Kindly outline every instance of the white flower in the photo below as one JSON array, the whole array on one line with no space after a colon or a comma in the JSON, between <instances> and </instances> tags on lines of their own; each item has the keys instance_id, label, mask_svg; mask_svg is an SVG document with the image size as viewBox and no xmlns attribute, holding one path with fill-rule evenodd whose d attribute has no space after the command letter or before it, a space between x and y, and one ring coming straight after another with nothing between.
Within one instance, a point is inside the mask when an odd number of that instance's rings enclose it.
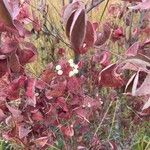
<instances>
[{"instance_id":1,"label":"white flower","mask_svg":"<svg viewBox=\"0 0 150 150\"><path fill-rule=\"evenodd\" d=\"M79 66L75 64L74 67L76 69L80 68L79 67Z\"/></svg>"},{"instance_id":2,"label":"white flower","mask_svg":"<svg viewBox=\"0 0 150 150\"><path fill-rule=\"evenodd\" d=\"M56 68L56 70L61 70L62 67L59 65L57 65Z\"/></svg>"},{"instance_id":3,"label":"white flower","mask_svg":"<svg viewBox=\"0 0 150 150\"><path fill-rule=\"evenodd\" d=\"M90 108L91 106L91 104L89 102L87 106Z\"/></svg>"},{"instance_id":4,"label":"white flower","mask_svg":"<svg viewBox=\"0 0 150 150\"><path fill-rule=\"evenodd\" d=\"M78 69L74 69L73 72L74 74L78 74L79 73Z\"/></svg>"},{"instance_id":5,"label":"white flower","mask_svg":"<svg viewBox=\"0 0 150 150\"><path fill-rule=\"evenodd\" d=\"M83 105L81 106L84 108L87 106Z\"/></svg>"},{"instance_id":6,"label":"white flower","mask_svg":"<svg viewBox=\"0 0 150 150\"><path fill-rule=\"evenodd\" d=\"M39 95L39 93L35 93L35 96L38 97Z\"/></svg>"},{"instance_id":7,"label":"white flower","mask_svg":"<svg viewBox=\"0 0 150 150\"><path fill-rule=\"evenodd\" d=\"M72 77L74 74L74 72L72 71L69 72L69 77Z\"/></svg>"},{"instance_id":8,"label":"white flower","mask_svg":"<svg viewBox=\"0 0 150 150\"><path fill-rule=\"evenodd\" d=\"M68 64L74 64L74 60L72 59L71 58L68 62L70 63Z\"/></svg>"},{"instance_id":9,"label":"white flower","mask_svg":"<svg viewBox=\"0 0 150 150\"><path fill-rule=\"evenodd\" d=\"M84 43L83 46L84 49L86 47L86 43Z\"/></svg>"},{"instance_id":10,"label":"white flower","mask_svg":"<svg viewBox=\"0 0 150 150\"><path fill-rule=\"evenodd\" d=\"M70 65L72 68L76 65L74 63L70 63Z\"/></svg>"},{"instance_id":11,"label":"white flower","mask_svg":"<svg viewBox=\"0 0 150 150\"><path fill-rule=\"evenodd\" d=\"M63 71L62 70L58 70L57 74L58 72L58 75L62 75L63 73Z\"/></svg>"}]
</instances>

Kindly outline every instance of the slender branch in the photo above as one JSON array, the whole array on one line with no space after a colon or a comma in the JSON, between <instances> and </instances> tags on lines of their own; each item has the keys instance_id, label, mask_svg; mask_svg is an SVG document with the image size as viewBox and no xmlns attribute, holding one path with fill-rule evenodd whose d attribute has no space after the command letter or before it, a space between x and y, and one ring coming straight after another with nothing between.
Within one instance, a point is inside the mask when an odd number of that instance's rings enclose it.
<instances>
[{"instance_id":1,"label":"slender branch","mask_svg":"<svg viewBox=\"0 0 150 150\"><path fill-rule=\"evenodd\" d=\"M100 22L101 21L103 17L108 5L110 0L107 0L105 5L104 9L100 18Z\"/></svg>"},{"instance_id":2,"label":"slender branch","mask_svg":"<svg viewBox=\"0 0 150 150\"><path fill-rule=\"evenodd\" d=\"M73 1L74 0L69 0L69 3L72 3Z\"/></svg>"},{"instance_id":3,"label":"slender branch","mask_svg":"<svg viewBox=\"0 0 150 150\"><path fill-rule=\"evenodd\" d=\"M114 101L111 101L103 117L101 121L94 134L95 137L97 133L101 127L101 126L105 119L109 111L111 106L112 106L113 102Z\"/></svg>"},{"instance_id":4,"label":"slender branch","mask_svg":"<svg viewBox=\"0 0 150 150\"><path fill-rule=\"evenodd\" d=\"M65 0L62 0L62 6L65 6Z\"/></svg>"},{"instance_id":5,"label":"slender branch","mask_svg":"<svg viewBox=\"0 0 150 150\"><path fill-rule=\"evenodd\" d=\"M91 5L87 10L87 14L88 13L93 9L103 2L104 1L106 0L101 0L97 2L94 4L93 1L94 0L92 0Z\"/></svg>"}]
</instances>

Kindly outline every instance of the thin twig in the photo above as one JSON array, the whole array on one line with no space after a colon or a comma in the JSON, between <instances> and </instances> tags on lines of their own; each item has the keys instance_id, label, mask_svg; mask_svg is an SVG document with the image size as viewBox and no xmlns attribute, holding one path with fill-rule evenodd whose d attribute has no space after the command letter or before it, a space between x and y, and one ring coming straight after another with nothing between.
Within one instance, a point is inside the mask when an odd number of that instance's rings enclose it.
<instances>
[{"instance_id":1,"label":"thin twig","mask_svg":"<svg viewBox=\"0 0 150 150\"><path fill-rule=\"evenodd\" d=\"M97 133L101 127L101 126L105 119L109 111L111 106L112 106L113 101L111 101L103 117L101 121L94 134L95 137Z\"/></svg>"},{"instance_id":2,"label":"thin twig","mask_svg":"<svg viewBox=\"0 0 150 150\"><path fill-rule=\"evenodd\" d=\"M93 9L103 2L104 1L106 0L101 0L96 3L94 5L92 0L91 5L87 10L87 14L88 13Z\"/></svg>"},{"instance_id":3,"label":"thin twig","mask_svg":"<svg viewBox=\"0 0 150 150\"><path fill-rule=\"evenodd\" d=\"M116 103L116 105L113 117L111 126L109 134L107 139L109 142L110 137L112 133L112 131L116 117L117 109L118 105L117 107L119 100L117 100Z\"/></svg>"},{"instance_id":4,"label":"thin twig","mask_svg":"<svg viewBox=\"0 0 150 150\"><path fill-rule=\"evenodd\" d=\"M102 13L101 17L100 18L100 23L103 17L105 12L110 0L107 0L106 4Z\"/></svg>"}]
</instances>

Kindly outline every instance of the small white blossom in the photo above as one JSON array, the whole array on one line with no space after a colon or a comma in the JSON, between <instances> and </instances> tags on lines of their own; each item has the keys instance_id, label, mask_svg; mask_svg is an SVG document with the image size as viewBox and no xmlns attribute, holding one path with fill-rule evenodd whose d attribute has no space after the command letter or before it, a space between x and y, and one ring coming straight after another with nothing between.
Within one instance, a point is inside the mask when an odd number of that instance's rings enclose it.
<instances>
[{"instance_id":1,"label":"small white blossom","mask_svg":"<svg viewBox=\"0 0 150 150\"><path fill-rule=\"evenodd\" d=\"M75 65L74 63L70 63L70 65L73 69Z\"/></svg>"},{"instance_id":2,"label":"small white blossom","mask_svg":"<svg viewBox=\"0 0 150 150\"><path fill-rule=\"evenodd\" d=\"M62 67L59 65L57 65L56 68L56 70L61 70Z\"/></svg>"},{"instance_id":3,"label":"small white blossom","mask_svg":"<svg viewBox=\"0 0 150 150\"><path fill-rule=\"evenodd\" d=\"M80 68L79 67L79 66L75 64L74 67L76 69Z\"/></svg>"},{"instance_id":4,"label":"small white blossom","mask_svg":"<svg viewBox=\"0 0 150 150\"><path fill-rule=\"evenodd\" d=\"M79 73L78 69L74 69L73 72L74 74L78 74Z\"/></svg>"},{"instance_id":5,"label":"small white blossom","mask_svg":"<svg viewBox=\"0 0 150 150\"><path fill-rule=\"evenodd\" d=\"M84 43L83 46L84 49L86 47L86 43Z\"/></svg>"},{"instance_id":6,"label":"small white blossom","mask_svg":"<svg viewBox=\"0 0 150 150\"><path fill-rule=\"evenodd\" d=\"M72 59L71 58L68 62L70 63L68 64L74 64L74 60Z\"/></svg>"},{"instance_id":7,"label":"small white blossom","mask_svg":"<svg viewBox=\"0 0 150 150\"><path fill-rule=\"evenodd\" d=\"M69 77L72 77L74 74L74 72L72 71L69 72Z\"/></svg>"},{"instance_id":8,"label":"small white blossom","mask_svg":"<svg viewBox=\"0 0 150 150\"><path fill-rule=\"evenodd\" d=\"M81 106L84 108L87 106L83 105Z\"/></svg>"},{"instance_id":9,"label":"small white blossom","mask_svg":"<svg viewBox=\"0 0 150 150\"><path fill-rule=\"evenodd\" d=\"M63 73L63 71L62 70L58 70L57 74L58 72L58 75L62 75Z\"/></svg>"},{"instance_id":10,"label":"small white blossom","mask_svg":"<svg viewBox=\"0 0 150 150\"><path fill-rule=\"evenodd\" d=\"M89 102L87 106L90 108L91 106L91 104Z\"/></svg>"},{"instance_id":11,"label":"small white blossom","mask_svg":"<svg viewBox=\"0 0 150 150\"><path fill-rule=\"evenodd\" d=\"M35 96L38 97L39 95L39 93L35 93Z\"/></svg>"}]
</instances>

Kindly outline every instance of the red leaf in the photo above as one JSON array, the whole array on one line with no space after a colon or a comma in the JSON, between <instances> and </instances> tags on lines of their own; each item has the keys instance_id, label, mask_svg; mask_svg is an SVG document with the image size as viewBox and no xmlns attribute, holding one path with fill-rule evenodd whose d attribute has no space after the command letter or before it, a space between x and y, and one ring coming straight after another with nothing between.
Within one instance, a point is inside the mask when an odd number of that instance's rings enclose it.
<instances>
[{"instance_id":1,"label":"red leaf","mask_svg":"<svg viewBox=\"0 0 150 150\"><path fill-rule=\"evenodd\" d=\"M150 58L142 54L138 54L138 55L127 58L123 63L125 63L125 67L124 65L123 69L135 70L136 71L141 70L146 72L149 70L146 68L150 67Z\"/></svg>"},{"instance_id":2,"label":"red leaf","mask_svg":"<svg viewBox=\"0 0 150 150\"><path fill-rule=\"evenodd\" d=\"M21 21L15 20L13 22L15 26L19 33L19 35L23 37L31 35L30 31L29 31L24 27L23 23L19 22Z\"/></svg>"},{"instance_id":3,"label":"red leaf","mask_svg":"<svg viewBox=\"0 0 150 150\"><path fill-rule=\"evenodd\" d=\"M125 36L124 35L123 32L123 28L122 27L118 27L118 28L114 30L111 36L111 37L114 42L121 39L121 37Z\"/></svg>"},{"instance_id":4,"label":"red leaf","mask_svg":"<svg viewBox=\"0 0 150 150\"><path fill-rule=\"evenodd\" d=\"M139 96L146 95L150 94L150 87L149 89L150 85L150 74L148 74L145 79L141 86L135 91L135 96Z\"/></svg>"},{"instance_id":5,"label":"red leaf","mask_svg":"<svg viewBox=\"0 0 150 150\"><path fill-rule=\"evenodd\" d=\"M19 0L7 1L9 0L3 0L4 3L8 11L11 16L12 20L16 19L16 18L20 11L19 2L20 4Z\"/></svg>"},{"instance_id":6,"label":"red leaf","mask_svg":"<svg viewBox=\"0 0 150 150\"><path fill-rule=\"evenodd\" d=\"M96 36L95 31L92 24L90 23L92 22L87 21L86 33L84 43L85 43L87 48L89 48L93 46Z\"/></svg>"},{"instance_id":7,"label":"red leaf","mask_svg":"<svg viewBox=\"0 0 150 150\"><path fill-rule=\"evenodd\" d=\"M139 70L136 74L133 74L133 75L129 80L126 86L125 91L126 93L130 93L131 91L132 96L145 96L150 94L150 87L149 89L150 83L150 75L148 74L141 85L139 86L141 87L138 87L140 79L139 81L139 72L140 74Z\"/></svg>"},{"instance_id":8,"label":"red leaf","mask_svg":"<svg viewBox=\"0 0 150 150\"><path fill-rule=\"evenodd\" d=\"M32 119L36 121L43 121L43 117L42 113L38 110L35 110L31 112L32 114Z\"/></svg>"},{"instance_id":9,"label":"red leaf","mask_svg":"<svg viewBox=\"0 0 150 150\"><path fill-rule=\"evenodd\" d=\"M146 110L146 109L150 108L150 97L148 100L144 105L142 109L142 110Z\"/></svg>"},{"instance_id":10,"label":"red leaf","mask_svg":"<svg viewBox=\"0 0 150 150\"><path fill-rule=\"evenodd\" d=\"M99 25L99 23L95 22L92 24L95 31L98 29Z\"/></svg>"},{"instance_id":11,"label":"red leaf","mask_svg":"<svg viewBox=\"0 0 150 150\"><path fill-rule=\"evenodd\" d=\"M21 120L23 119L21 113L21 111L17 109L10 106L6 103L6 106L11 114L12 114L13 117L18 120L18 119Z\"/></svg>"},{"instance_id":12,"label":"red leaf","mask_svg":"<svg viewBox=\"0 0 150 150\"><path fill-rule=\"evenodd\" d=\"M65 126L61 127L62 132L68 137L70 137L74 136L74 131L72 126L63 127Z\"/></svg>"},{"instance_id":13,"label":"red leaf","mask_svg":"<svg viewBox=\"0 0 150 150\"><path fill-rule=\"evenodd\" d=\"M78 108L74 110L78 117L85 120L86 122L90 123L88 119L89 117L89 110L87 110L82 108Z\"/></svg>"},{"instance_id":14,"label":"red leaf","mask_svg":"<svg viewBox=\"0 0 150 150\"><path fill-rule=\"evenodd\" d=\"M5 76L5 74L7 71L7 60L5 59L1 60L0 58L0 79L4 74Z\"/></svg>"},{"instance_id":15,"label":"red leaf","mask_svg":"<svg viewBox=\"0 0 150 150\"><path fill-rule=\"evenodd\" d=\"M28 78L27 83L26 90L26 94L27 100L26 98L27 102L27 106L28 105L35 107L36 105L36 98L35 91L36 79L34 78Z\"/></svg>"},{"instance_id":16,"label":"red leaf","mask_svg":"<svg viewBox=\"0 0 150 150\"><path fill-rule=\"evenodd\" d=\"M82 92L81 86L81 82L78 78L74 77L70 77L72 78L69 78L67 85L68 90L72 93L77 94L78 94Z\"/></svg>"},{"instance_id":17,"label":"red leaf","mask_svg":"<svg viewBox=\"0 0 150 150\"><path fill-rule=\"evenodd\" d=\"M110 51L109 51L106 50L102 52L100 56L101 60L100 58L100 63L102 66L106 66L110 64L110 61L111 55Z\"/></svg>"},{"instance_id":18,"label":"red leaf","mask_svg":"<svg viewBox=\"0 0 150 150\"><path fill-rule=\"evenodd\" d=\"M32 11L33 21L33 26L34 30L38 32L41 31L42 27L42 22L41 21L36 15L34 11Z\"/></svg>"},{"instance_id":19,"label":"red leaf","mask_svg":"<svg viewBox=\"0 0 150 150\"><path fill-rule=\"evenodd\" d=\"M103 26L103 32L97 32L97 38L94 44L96 45L94 46L100 46L104 44L108 39L110 35L111 31L110 27L108 23L105 23Z\"/></svg>"},{"instance_id":20,"label":"red leaf","mask_svg":"<svg viewBox=\"0 0 150 150\"><path fill-rule=\"evenodd\" d=\"M0 123L6 116L3 111L4 110L0 109Z\"/></svg>"},{"instance_id":21,"label":"red leaf","mask_svg":"<svg viewBox=\"0 0 150 150\"><path fill-rule=\"evenodd\" d=\"M73 3L66 5L68 6L65 6L63 13L63 21L65 25L67 24L68 20L71 16L73 13L74 12L78 9L81 5L79 1Z\"/></svg>"},{"instance_id":22,"label":"red leaf","mask_svg":"<svg viewBox=\"0 0 150 150\"><path fill-rule=\"evenodd\" d=\"M21 6L21 8L17 8L18 10L17 14L18 13L17 15L16 13L16 19L23 22L27 22L28 20L26 19L30 18L29 6L28 8L29 5L24 2ZM35 21L36 21L35 19L34 21L34 17L33 18L34 22ZM39 22L35 22L37 23ZM18 7L18 6L17 5L17 7Z\"/></svg>"},{"instance_id":23,"label":"red leaf","mask_svg":"<svg viewBox=\"0 0 150 150\"><path fill-rule=\"evenodd\" d=\"M30 63L36 60L37 58L37 49L36 48L32 43L28 42L24 42L23 45L25 48L22 50L17 51L18 56L21 64L24 65L27 63Z\"/></svg>"},{"instance_id":24,"label":"red leaf","mask_svg":"<svg viewBox=\"0 0 150 150\"><path fill-rule=\"evenodd\" d=\"M7 98L11 100L15 100L19 98L20 96L20 94L21 86L22 88L26 79L24 76L20 76L19 78L12 81L9 85L7 89L7 96L8 94Z\"/></svg>"},{"instance_id":25,"label":"red leaf","mask_svg":"<svg viewBox=\"0 0 150 150\"><path fill-rule=\"evenodd\" d=\"M49 137L45 136L46 137L41 137L35 140L34 141L35 144L39 147L44 147L47 143L49 139Z\"/></svg>"},{"instance_id":26,"label":"red leaf","mask_svg":"<svg viewBox=\"0 0 150 150\"><path fill-rule=\"evenodd\" d=\"M70 37L69 33L70 35L70 29L73 21L74 15L77 9L82 7L82 6L81 2L77 1L78 2L71 3L64 7L63 14L63 21L65 26L66 32L67 37L69 38Z\"/></svg>"},{"instance_id":27,"label":"red leaf","mask_svg":"<svg viewBox=\"0 0 150 150\"><path fill-rule=\"evenodd\" d=\"M57 104L61 109L62 107L63 111L68 112L68 110L66 102L64 97L59 97L57 100Z\"/></svg>"},{"instance_id":28,"label":"red leaf","mask_svg":"<svg viewBox=\"0 0 150 150\"><path fill-rule=\"evenodd\" d=\"M70 39L72 47L75 51L75 52L79 53L79 50L82 46L85 38L86 30L86 17L85 10L83 9L79 9L75 12L72 24L70 30Z\"/></svg>"},{"instance_id":29,"label":"red leaf","mask_svg":"<svg viewBox=\"0 0 150 150\"><path fill-rule=\"evenodd\" d=\"M14 53L12 54L11 55L9 59L9 65L12 72L19 73L21 68L18 56Z\"/></svg>"},{"instance_id":30,"label":"red leaf","mask_svg":"<svg viewBox=\"0 0 150 150\"><path fill-rule=\"evenodd\" d=\"M0 52L4 54L8 54L17 50L19 47L18 41L10 38L5 38L5 40L2 44L0 51Z\"/></svg>"},{"instance_id":31,"label":"red leaf","mask_svg":"<svg viewBox=\"0 0 150 150\"><path fill-rule=\"evenodd\" d=\"M121 75L117 73L117 68L116 64L112 64L106 67L100 72L99 77L99 84L102 86L111 87L118 88L124 85L124 81L121 77Z\"/></svg>"},{"instance_id":32,"label":"red leaf","mask_svg":"<svg viewBox=\"0 0 150 150\"><path fill-rule=\"evenodd\" d=\"M19 138L21 139L27 136L31 131L30 129L24 127L24 125L21 125L18 127L19 131Z\"/></svg>"},{"instance_id":33,"label":"red leaf","mask_svg":"<svg viewBox=\"0 0 150 150\"><path fill-rule=\"evenodd\" d=\"M62 82L60 82L54 85L53 85L51 90L47 90L45 93L46 97L49 99L50 99L54 97L59 97L63 96L64 93L66 88L66 81Z\"/></svg>"},{"instance_id":34,"label":"red leaf","mask_svg":"<svg viewBox=\"0 0 150 150\"><path fill-rule=\"evenodd\" d=\"M11 16L4 3L3 0L0 0L0 23L2 23L6 26L13 28L15 28L13 24Z\"/></svg>"},{"instance_id":35,"label":"red leaf","mask_svg":"<svg viewBox=\"0 0 150 150\"><path fill-rule=\"evenodd\" d=\"M89 108L93 107L96 108L100 108L101 104L101 101L99 101L88 96L86 96L85 98L84 96L83 105L85 107L89 107Z\"/></svg>"},{"instance_id":36,"label":"red leaf","mask_svg":"<svg viewBox=\"0 0 150 150\"><path fill-rule=\"evenodd\" d=\"M132 88L132 92L131 92L134 97L138 86L139 78L139 71L138 71L134 79Z\"/></svg>"},{"instance_id":37,"label":"red leaf","mask_svg":"<svg viewBox=\"0 0 150 150\"><path fill-rule=\"evenodd\" d=\"M150 9L150 1L148 0L142 0L142 2L138 2L140 3L134 6L130 7L132 9L138 9L145 10Z\"/></svg>"},{"instance_id":38,"label":"red leaf","mask_svg":"<svg viewBox=\"0 0 150 150\"><path fill-rule=\"evenodd\" d=\"M66 29L65 27L66 31L66 34L69 39L70 37L70 30L73 20L75 12L73 12L69 18L66 24Z\"/></svg>"},{"instance_id":39,"label":"red leaf","mask_svg":"<svg viewBox=\"0 0 150 150\"><path fill-rule=\"evenodd\" d=\"M136 56L138 52L139 48L139 42L135 42L132 46L129 47L126 53L126 55L130 57L131 56Z\"/></svg>"},{"instance_id":40,"label":"red leaf","mask_svg":"<svg viewBox=\"0 0 150 150\"><path fill-rule=\"evenodd\" d=\"M125 88L125 93L130 94L132 90L132 87L134 79L135 79L136 73L132 75L128 81Z\"/></svg>"},{"instance_id":41,"label":"red leaf","mask_svg":"<svg viewBox=\"0 0 150 150\"><path fill-rule=\"evenodd\" d=\"M142 0L124 0L122 1L127 1L131 3L134 2L142 2Z\"/></svg>"}]
</instances>

